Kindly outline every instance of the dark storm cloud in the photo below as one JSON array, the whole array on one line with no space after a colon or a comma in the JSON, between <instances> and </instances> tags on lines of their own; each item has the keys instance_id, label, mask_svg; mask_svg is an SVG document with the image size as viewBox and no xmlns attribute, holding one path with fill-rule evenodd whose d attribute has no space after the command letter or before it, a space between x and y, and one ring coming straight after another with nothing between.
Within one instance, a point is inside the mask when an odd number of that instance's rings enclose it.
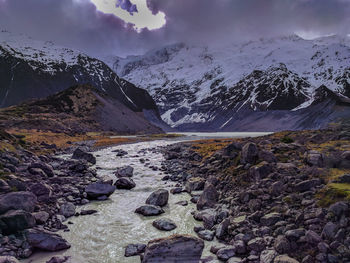
<instances>
[{"instance_id":1,"label":"dark storm cloud","mask_svg":"<svg viewBox=\"0 0 350 263\"><path fill-rule=\"evenodd\" d=\"M112 15L108 15L97 11L95 5L88 0L0 0L0 27L11 31L26 33L36 38L47 40L52 40L60 44L81 49L90 53L107 53L122 54L145 51L153 47L180 41L221 42L237 39L290 34L296 32L307 32L320 35L335 33L342 34L349 34L350 22L350 0L147 0L148 5L154 14L160 11L165 12L167 23L162 29L150 31L144 29L140 34L133 30L132 25L126 25L123 21ZM137 12L137 8L131 0L116 0L115 4L131 13Z\"/></svg>"},{"instance_id":2,"label":"dark storm cloud","mask_svg":"<svg viewBox=\"0 0 350 263\"><path fill-rule=\"evenodd\" d=\"M139 12L137 11L137 7L136 5L131 3L130 0L117 0L117 2L116 6L119 7L120 7L124 10L128 11L131 15L136 12Z\"/></svg>"}]
</instances>

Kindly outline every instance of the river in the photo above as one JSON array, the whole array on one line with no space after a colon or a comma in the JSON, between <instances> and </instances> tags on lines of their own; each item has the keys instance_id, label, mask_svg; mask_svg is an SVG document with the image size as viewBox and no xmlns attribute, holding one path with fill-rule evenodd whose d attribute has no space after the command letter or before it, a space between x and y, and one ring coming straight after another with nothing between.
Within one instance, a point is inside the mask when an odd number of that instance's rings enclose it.
<instances>
[{"instance_id":1,"label":"river","mask_svg":"<svg viewBox=\"0 0 350 263\"><path fill-rule=\"evenodd\" d=\"M129 144L107 148L94 152L97 160L98 176L114 176L113 172L119 167L130 165L135 169L133 179L137 185L132 191L122 190L116 190L109 200L101 202L92 202L77 209L95 209L99 213L88 216L73 217L68 219L73 224L69 224L70 232L59 232L72 246L69 250L57 253L36 253L30 258L22 262L27 263L44 263L55 255L71 256L74 263L133 263L140 262L139 257L124 257L125 246L131 243L146 243L154 238L165 237L175 233L195 235L193 227L201 224L193 219L191 212L195 210L195 205L189 201L190 196L185 193L174 195L170 194L168 205L164 208L165 213L156 217L144 217L135 213L135 209L144 204L148 196L154 191L161 188L170 189L176 185L172 182L167 182L160 180L165 175L160 171L154 171L140 162L140 158L149 159L148 163L152 166L160 167L163 160L162 154L152 151L153 148L190 140L213 138L229 138L252 137L266 135L267 133L186 133L186 137L159 140ZM169 218L176 222L177 228L169 232L159 231L151 225L154 220L161 217ZM128 155L118 158L115 153L116 148L127 151ZM214 242L206 242L206 248L202 255L209 255L209 248ZM184 200L188 200L188 206L182 206L175 203Z\"/></svg>"}]
</instances>

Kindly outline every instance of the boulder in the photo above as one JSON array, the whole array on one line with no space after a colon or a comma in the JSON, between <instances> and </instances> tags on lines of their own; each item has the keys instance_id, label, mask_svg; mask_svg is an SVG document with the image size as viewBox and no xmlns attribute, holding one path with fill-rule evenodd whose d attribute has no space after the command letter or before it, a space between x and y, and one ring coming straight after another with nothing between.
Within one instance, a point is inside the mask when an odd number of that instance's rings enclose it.
<instances>
[{"instance_id":1,"label":"boulder","mask_svg":"<svg viewBox=\"0 0 350 263\"><path fill-rule=\"evenodd\" d=\"M116 180L115 185L117 189L121 189L130 190L136 187L136 185L134 181L130 178L126 177L122 177Z\"/></svg>"},{"instance_id":2,"label":"boulder","mask_svg":"<svg viewBox=\"0 0 350 263\"><path fill-rule=\"evenodd\" d=\"M197 203L197 208L198 210L202 210L207 208L211 208L215 207L216 203L217 203L219 194L218 193L214 186L211 184L207 184L209 185L206 185L202 194L201 194Z\"/></svg>"},{"instance_id":3,"label":"boulder","mask_svg":"<svg viewBox=\"0 0 350 263\"><path fill-rule=\"evenodd\" d=\"M260 255L260 262L263 263L273 263L274 260L277 255L278 257L278 253L274 250L272 249L269 249L262 251Z\"/></svg>"},{"instance_id":4,"label":"boulder","mask_svg":"<svg viewBox=\"0 0 350 263\"><path fill-rule=\"evenodd\" d=\"M299 183L295 185L294 190L300 192L304 192L309 190L321 184L320 180L318 179L309 179L311 180L306 180Z\"/></svg>"},{"instance_id":5,"label":"boulder","mask_svg":"<svg viewBox=\"0 0 350 263\"><path fill-rule=\"evenodd\" d=\"M249 249L255 251L259 252L264 250L265 248L265 242L263 238L258 237L256 238L255 238L251 240L247 243Z\"/></svg>"},{"instance_id":6,"label":"boulder","mask_svg":"<svg viewBox=\"0 0 350 263\"><path fill-rule=\"evenodd\" d=\"M193 191L200 191L204 189L205 181L205 179L198 177L192 177L188 179L186 183L185 188L188 193L191 193Z\"/></svg>"},{"instance_id":7,"label":"boulder","mask_svg":"<svg viewBox=\"0 0 350 263\"><path fill-rule=\"evenodd\" d=\"M29 212L33 212L35 207L37 203L37 198L33 193L29 192L13 192L0 196L0 214L2 214L8 211L9 210L23 210Z\"/></svg>"},{"instance_id":8,"label":"boulder","mask_svg":"<svg viewBox=\"0 0 350 263\"><path fill-rule=\"evenodd\" d=\"M25 234L27 239L27 242L34 248L36 248L40 250L49 251L53 252L70 248L70 244L64 239L60 236L56 234L44 230L28 229Z\"/></svg>"},{"instance_id":9,"label":"boulder","mask_svg":"<svg viewBox=\"0 0 350 263\"><path fill-rule=\"evenodd\" d=\"M73 152L72 159L85 160L90 163L92 164L96 164L96 159L93 154L87 152L79 148L78 148Z\"/></svg>"},{"instance_id":10,"label":"boulder","mask_svg":"<svg viewBox=\"0 0 350 263\"><path fill-rule=\"evenodd\" d=\"M141 254L144 253L146 246L145 244L130 244L125 248L125 252L124 256L127 257L136 256Z\"/></svg>"},{"instance_id":11,"label":"boulder","mask_svg":"<svg viewBox=\"0 0 350 263\"><path fill-rule=\"evenodd\" d=\"M291 249L291 247L290 243L286 237L282 235L280 235L275 239L274 246L275 250L280 254L285 254L289 253Z\"/></svg>"},{"instance_id":12,"label":"boulder","mask_svg":"<svg viewBox=\"0 0 350 263\"><path fill-rule=\"evenodd\" d=\"M310 244L316 245L320 242L322 241L321 237L315 232L311 230L308 230L305 235L305 240Z\"/></svg>"},{"instance_id":13,"label":"boulder","mask_svg":"<svg viewBox=\"0 0 350 263\"><path fill-rule=\"evenodd\" d=\"M186 235L174 235L166 238L156 239L149 242L145 250L144 256L141 263L150 263L173 262L199 263L204 247L204 241L198 238Z\"/></svg>"},{"instance_id":14,"label":"boulder","mask_svg":"<svg viewBox=\"0 0 350 263\"><path fill-rule=\"evenodd\" d=\"M30 191L36 195L39 202L47 202L52 195L52 188L48 185L44 183L36 183L32 185L31 185L29 189Z\"/></svg>"},{"instance_id":15,"label":"boulder","mask_svg":"<svg viewBox=\"0 0 350 263\"><path fill-rule=\"evenodd\" d=\"M235 247L231 246L233 247L226 247L222 248L217 251L216 256L217 256L219 260L226 261L234 256L235 256Z\"/></svg>"},{"instance_id":16,"label":"boulder","mask_svg":"<svg viewBox=\"0 0 350 263\"><path fill-rule=\"evenodd\" d=\"M277 159L274 154L270 151L269 151L264 150L259 152L259 157L260 159L269 163L276 163L277 161Z\"/></svg>"},{"instance_id":17,"label":"boulder","mask_svg":"<svg viewBox=\"0 0 350 263\"><path fill-rule=\"evenodd\" d=\"M22 210L11 210L9 211L8 211L4 214L0 216L0 221L4 223L4 228L2 229L5 234L9 234L18 232L19 231L33 227L36 225L36 221L33 215L30 213L26 211Z\"/></svg>"},{"instance_id":18,"label":"boulder","mask_svg":"<svg viewBox=\"0 0 350 263\"><path fill-rule=\"evenodd\" d=\"M269 226L273 225L279 221L281 220L281 215L278 213L269 213L271 214L267 214L262 217L261 216L260 223L265 226Z\"/></svg>"},{"instance_id":19,"label":"boulder","mask_svg":"<svg viewBox=\"0 0 350 263\"><path fill-rule=\"evenodd\" d=\"M216 233L215 234L218 239L222 239L224 238L230 224L230 220L228 218L226 219L225 219L218 225L216 229Z\"/></svg>"},{"instance_id":20,"label":"boulder","mask_svg":"<svg viewBox=\"0 0 350 263\"><path fill-rule=\"evenodd\" d=\"M43 162L34 162L33 164L32 162L28 168L29 172L30 170L30 169L34 168L38 168L44 171L47 176L49 177L53 177L54 175L53 169L52 166L49 165Z\"/></svg>"},{"instance_id":21,"label":"boulder","mask_svg":"<svg viewBox=\"0 0 350 263\"><path fill-rule=\"evenodd\" d=\"M123 166L125 167L118 168L116 172L115 173L116 176L119 177L132 177L133 175L134 168L130 166Z\"/></svg>"},{"instance_id":22,"label":"boulder","mask_svg":"<svg viewBox=\"0 0 350 263\"><path fill-rule=\"evenodd\" d=\"M32 213L32 215L33 215L35 219L37 224L45 224L49 218L50 215L46 212L44 211L40 211L38 212Z\"/></svg>"},{"instance_id":23,"label":"boulder","mask_svg":"<svg viewBox=\"0 0 350 263\"><path fill-rule=\"evenodd\" d=\"M85 188L85 192L87 193L87 197L90 199L96 199L103 196L107 196L107 197L114 193L116 187L108 184L98 183L94 183L89 185Z\"/></svg>"},{"instance_id":24,"label":"boulder","mask_svg":"<svg viewBox=\"0 0 350 263\"><path fill-rule=\"evenodd\" d=\"M11 189L7 182L1 179L0 180L0 194L5 193L7 193L11 191Z\"/></svg>"},{"instance_id":25,"label":"boulder","mask_svg":"<svg viewBox=\"0 0 350 263\"><path fill-rule=\"evenodd\" d=\"M15 257L9 256L0 256L0 263L20 263Z\"/></svg>"},{"instance_id":26,"label":"boulder","mask_svg":"<svg viewBox=\"0 0 350 263\"><path fill-rule=\"evenodd\" d=\"M60 206L60 211L58 212L66 218L68 218L75 215L76 209L75 205L73 204L74 203L69 202L65 203Z\"/></svg>"},{"instance_id":27,"label":"boulder","mask_svg":"<svg viewBox=\"0 0 350 263\"><path fill-rule=\"evenodd\" d=\"M153 221L152 225L156 228L163 231L170 231L176 228L177 227L175 223L170 219L164 218L160 218L162 219L158 219L154 221Z\"/></svg>"},{"instance_id":28,"label":"boulder","mask_svg":"<svg viewBox=\"0 0 350 263\"><path fill-rule=\"evenodd\" d=\"M163 213L164 213L164 211L161 207L152 205L145 205L140 207L135 210L135 213L141 214L145 216L154 216L159 215Z\"/></svg>"},{"instance_id":29,"label":"boulder","mask_svg":"<svg viewBox=\"0 0 350 263\"><path fill-rule=\"evenodd\" d=\"M329 211L336 216L340 217L342 215L348 212L349 210L348 204L342 201L341 201L334 204L333 204L329 207Z\"/></svg>"},{"instance_id":30,"label":"boulder","mask_svg":"<svg viewBox=\"0 0 350 263\"><path fill-rule=\"evenodd\" d=\"M162 207L166 205L167 205L169 196L169 192L167 190L163 189L160 189L154 192L147 198L146 203L146 204L158 206Z\"/></svg>"},{"instance_id":31,"label":"boulder","mask_svg":"<svg viewBox=\"0 0 350 263\"><path fill-rule=\"evenodd\" d=\"M248 163L253 164L257 161L259 152L257 147L256 144L252 143L248 143L244 145L241 152L241 163L244 164Z\"/></svg>"},{"instance_id":32,"label":"boulder","mask_svg":"<svg viewBox=\"0 0 350 263\"><path fill-rule=\"evenodd\" d=\"M200 238L207 241L212 241L214 238L214 231L206 230L202 230L197 233Z\"/></svg>"},{"instance_id":33,"label":"boulder","mask_svg":"<svg viewBox=\"0 0 350 263\"><path fill-rule=\"evenodd\" d=\"M53 257L48 261L45 263L74 263L71 261L71 257L67 256L55 256Z\"/></svg>"},{"instance_id":34,"label":"boulder","mask_svg":"<svg viewBox=\"0 0 350 263\"><path fill-rule=\"evenodd\" d=\"M306 156L306 163L310 165L319 167L323 167L324 165L323 155L317 151L309 151Z\"/></svg>"}]
</instances>

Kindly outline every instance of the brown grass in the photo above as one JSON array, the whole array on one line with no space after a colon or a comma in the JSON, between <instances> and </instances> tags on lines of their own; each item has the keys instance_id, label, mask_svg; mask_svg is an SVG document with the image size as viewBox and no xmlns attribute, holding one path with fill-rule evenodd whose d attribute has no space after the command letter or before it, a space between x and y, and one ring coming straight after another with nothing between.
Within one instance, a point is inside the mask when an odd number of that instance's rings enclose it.
<instances>
[{"instance_id":1,"label":"brown grass","mask_svg":"<svg viewBox=\"0 0 350 263\"><path fill-rule=\"evenodd\" d=\"M195 151L205 159L210 157L216 152L224 148L229 144L232 143L232 140L224 139L211 139L207 140L202 140L196 141L192 144L194 151Z\"/></svg>"}]
</instances>

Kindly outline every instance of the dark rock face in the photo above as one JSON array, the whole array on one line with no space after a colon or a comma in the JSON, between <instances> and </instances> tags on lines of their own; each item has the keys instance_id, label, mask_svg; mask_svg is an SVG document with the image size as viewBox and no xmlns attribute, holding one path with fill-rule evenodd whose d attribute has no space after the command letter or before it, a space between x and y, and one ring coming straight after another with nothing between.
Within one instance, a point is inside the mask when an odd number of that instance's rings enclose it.
<instances>
[{"instance_id":1,"label":"dark rock face","mask_svg":"<svg viewBox=\"0 0 350 263\"><path fill-rule=\"evenodd\" d=\"M198 210L202 210L206 208L210 208L214 207L218 199L218 193L214 186L212 184L208 184L210 185L206 186L197 203L197 208Z\"/></svg>"},{"instance_id":2,"label":"dark rock face","mask_svg":"<svg viewBox=\"0 0 350 263\"><path fill-rule=\"evenodd\" d=\"M135 212L136 213L146 216L154 216L159 215L163 213L164 213L164 211L161 207L152 205L145 205L136 209Z\"/></svg>"},{"instance_id":3,"label":"dark rock face","mask_svg":"<svg viewBox=\"0 0 350 263\"><path fill-rule=\"evenodd\" d=\"M41 250L48 251L58 251L70 248L70 244L60 236L56 234L50 232L37 230L33 229L29 229L31 230L27 230L26 235L28 243L33 247Z\"/></svg>"},{"instance_id":4,"label":"dark rock face","mask_svg":"<svg viewBox=\"0 0 350 263\"><path fill-rule=\"evenodd\" d=\"M9 210L23 210L29 212L33 212L36 204L37 204L37 198L33 193L29 192L12 192L7 194L0 196L0 214L2 214Z\"/></svg>"},{"instance_id":5,"label":"dark rock face","mask_svg":"<svg viewBox=\"0 0 350 263\"><path fill-rule=\"evenodd\" d=\"M154 192L147 198L146 203L146 204L163 207L163 206L167 205L169 196L169 194L168 190L162 189L160 189Z\"/></svg>"},{"instance_id":6,"label":"dark rock face","mask_svg":"<svg viewBox=\"0 0 350 263\"><path fill-rule=\"evenodd\" d=\"M136 256L141 254L144 253L146 246L145 244L128 244L125 250L125 257L127 257Z\"/></svg>"},{"instance_id":7,"label":"dark rock face","mask_svg":"<svg viewBox=\"0 0 350 263\"><path fill-rule=\"evenodd\" d=\"M114 193L116 187L108 184L98 183L94 183L89 185L85 188L85 191L90 199L96 199L100 197L105 196L107 197Z\"/></svg>"},{"instance_id":8,"label":"dark rock face","mask_svg":"<svg viewBox=\"0 0 350 263\"><path fill-rule=\"evenodd\" d=\"M124 177L117 179L117 181L115 183L116 188L119 189L123 189L130 190L137 186L136 185L134 181L131 178Z\"/></svg>"},{"instance_id":9,"label":"dark rock face","mask_svg":"<svg viewBox=\"0 0 350 263\"><path fill-rule=\"evenodd\" d=\"M156 228L160 230L166 231L170 231L176 228L177 227L176 225L171 219L161 218L162 219L158 219L154 221L153 221L152 225Z\"/></svg>"},{"instance_id":10,"label":"dark rock face","mask_svg":"<svg viewBox=\"0 0 350 263\"><path fill-rule=\"evenodd\" d=\"M79 148L78 148L73 152L72 159L74 159L85 160L90 163L92 164L96 164L96 159L93 154L86 152Z\"/></svg>"},{"instance_id":11,"label":"dark rock face","mask_svg":"<svg viewBox=\"0 0 350 263\"><path fill-rule=\"evenodd\" d=\"M144 256L142 263L154 263L175 262L198 263L201 257L202 252L204 247L204 241L195 237L178 235L174 235L167 238L161 239L157 239L149 242L146 248Z\"/></svg>"},{"instance_id":12,"label":"dark rock face","mask_svg":"<svg viewBox=\"0 0 350 263\"><path fill-rule=\"evenodd\" d=\"M0 216L0 222L1 220L4 224L3 232L7 234L15 233L19 231L33 227L36 225L36 221L32 214L26 211L20 210L11 210Z\"/></svg>"}]
</instances>

